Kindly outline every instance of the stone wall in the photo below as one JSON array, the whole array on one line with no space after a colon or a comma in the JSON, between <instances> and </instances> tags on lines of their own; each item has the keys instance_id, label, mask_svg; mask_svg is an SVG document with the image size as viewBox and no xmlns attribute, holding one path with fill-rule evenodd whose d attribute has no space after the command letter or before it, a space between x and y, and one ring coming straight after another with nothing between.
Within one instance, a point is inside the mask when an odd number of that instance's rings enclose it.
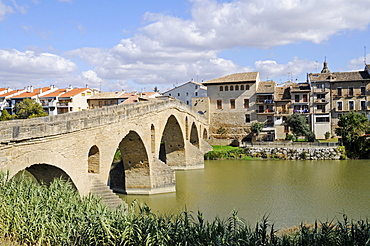
<instances>
[{"instance_id":1,"label":"stone wall","mask_svg":"<svg viewBox=\"0 0 370 246\"><path fill-rule=\"evenodd\" d=\"M303 148L290 148L278 147L274 148L258 147L251 147L246 149L250 150L249 151L251 156L257 157L270 158L275 158L293 160L339 160L342 154L338 147L327 148L329 147Z\"/></svg>"}]
</instances>

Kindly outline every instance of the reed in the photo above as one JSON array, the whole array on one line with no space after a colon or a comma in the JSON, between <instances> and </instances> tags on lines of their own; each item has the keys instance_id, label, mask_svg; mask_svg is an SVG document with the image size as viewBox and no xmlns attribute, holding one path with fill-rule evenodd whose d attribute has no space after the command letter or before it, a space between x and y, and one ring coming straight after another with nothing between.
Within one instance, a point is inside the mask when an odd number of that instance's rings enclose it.
<instances>
[{"instance_id":1,"label":"reed","mask_svg":"<svg viewBox=\"0 0 370 246\"><path fill-rule=\"evenodd\" d=\"M48 186L40 185L29 179L22 177L18 179L8 180L6 174L0 173L0 246L2 241L16 243L23 245L275 245L280 246L303 245L370 245L370 224L368 220L350 221L344 216L343 221L317 222L311 225L304 224L290 229L277 231L266 216L252 228L233 211L227 219L223 220L216 218L212 221L207 221L200 212L194 214L188 211L171 215L159 215L152 213L149 207L134 201L129 208L123 207L112 210L102 203L100 199L92 195L81 198L69 182L57 179Z\"/></svg>"}]
</instances>

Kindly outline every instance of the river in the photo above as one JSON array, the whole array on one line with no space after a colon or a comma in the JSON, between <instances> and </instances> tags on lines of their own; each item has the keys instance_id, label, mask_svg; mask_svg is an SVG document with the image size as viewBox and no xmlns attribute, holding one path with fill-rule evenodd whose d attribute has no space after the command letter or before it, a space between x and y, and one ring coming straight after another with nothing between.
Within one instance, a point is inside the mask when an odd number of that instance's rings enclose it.
<instances>
[{"instance_id":1,"label":"river","mask_svg":"<svg viewBox=\"0 0 370 246\"><path fill-rule=\"evenodd\" d=\"M268 216L270 223L274 223L277 228L291 227L302 222L312 223L316 221L328 221L341 219L344 212L350 219L361 219L370 218L370 160L312 161L258 160L253 161L233 160L224 160L220 161L205 161L205 168L200 170L176 171L176 192L172 193L144 196L120 195L128 203L136 199L145 203L156 213L165 214L177 213L185 210L192 211L195 215L199 209L207 220L212 220L217 216L224 219L230 215L233 209L238 211L238 217L245 219L251 226L262 219L264 215Z\"/></svg>"}]
</instances>

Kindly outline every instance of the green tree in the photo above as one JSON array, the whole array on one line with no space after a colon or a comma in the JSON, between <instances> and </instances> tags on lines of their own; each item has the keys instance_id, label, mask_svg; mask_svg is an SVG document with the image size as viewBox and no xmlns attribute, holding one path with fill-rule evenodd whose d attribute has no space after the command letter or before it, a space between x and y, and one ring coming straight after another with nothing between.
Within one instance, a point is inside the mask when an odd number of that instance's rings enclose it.
<instances>
[{"instance_id":1,"label":"green tree","mask_svg":"<svg viewBox=\"0 0 370 246\"><path fill-rule=\"evenodd\" d=\"M9 114L9 112L5 109L4 109L1 114L0 119L0 121L5 121L14 119L14 116Z\"/></svg>"},{"instance_id":2,"label":"green tree","mask_svg":"<svg viewBox=\"0 0 370 246\"><path fill-rule=\"evenodd\" d=\"M251 124L251 132L257 135L262 131L264 124L265 123L255 122Z\"/></svg>"},{"instance_id":3,"label":"green tree","mask_svg":"<svg viewBox=\"0 0 370 246\"><path fill-rule=\"evenodd\" d=\"M342 137L342 142L346 149L347 156L354 159L360 158L364 156L368 155L369 150L370 148L369 143L362 135L369 131L369 121L365 115L359 113L353 112L348 113L350 114L342 115L339 119L338 126L335 131L337 135Z\"/></svg>"},{"instance_id":4,"label":"green tree","mask_svg":"<svg viewBox=\"0 0 370 246\"><path fill-rule=\"evenodd\" d=\"M15 106L15 108L16 118L21 119L27 119L31 118L48 116L48 114L46 113L41 105L35 101L29 98L27 98L22 101L17 103Z\"/></svg>"},{"instance_id":5,"label":"green tree","mask_svg":"<svg viewBox=\"0 0 370 246\"><path fill-rule=\"evenodd\" d=\"M314 141L315 137L314 133L312 132L306 122L306 119L302 116L298 114L294 114L289 116L288 116L285 121L285 124L289 127L296 139L297 141L297 137L300 136L305 136L308 141Z\"/></svg>"}]
</instances>

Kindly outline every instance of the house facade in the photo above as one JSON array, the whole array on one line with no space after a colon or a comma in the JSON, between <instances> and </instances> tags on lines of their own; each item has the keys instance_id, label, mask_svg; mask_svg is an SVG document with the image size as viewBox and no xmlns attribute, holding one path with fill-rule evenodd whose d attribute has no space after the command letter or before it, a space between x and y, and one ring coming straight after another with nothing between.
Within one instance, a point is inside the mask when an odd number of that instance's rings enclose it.
<instances>
[{"instance_id":1,"label":"house facade","mask_svg":"<svg viewBox=\"0 0 370 246\"><path fill-rule=\"evenodd\" d=\"M205 97L207 96L207 87L203 85L200 83L192 81L190 81L181 85L162 93L165 96L173 97L186 103L187 105L192 106L192 98Z\"/></svg>"},{"instance_id":2,"label":"house facade","mask_svg":"<svg viewBox=\"0 0 370 246\"><path fill-rule=\"evenodd\" d=\"M257 121L256 108L256 93L260 79L258 72L250 72L248 73L242 73L232 74L208 81L204 82L203 85L207 86L207 99L205 98L196 100L196 105L193 104L197 110L204 112L209 119L210 127L210 137L215 137L215 138L227 136L228 137L238 139L247 137L250 138L250 127L252 123Z\"/></svg>"}]
</instances>

